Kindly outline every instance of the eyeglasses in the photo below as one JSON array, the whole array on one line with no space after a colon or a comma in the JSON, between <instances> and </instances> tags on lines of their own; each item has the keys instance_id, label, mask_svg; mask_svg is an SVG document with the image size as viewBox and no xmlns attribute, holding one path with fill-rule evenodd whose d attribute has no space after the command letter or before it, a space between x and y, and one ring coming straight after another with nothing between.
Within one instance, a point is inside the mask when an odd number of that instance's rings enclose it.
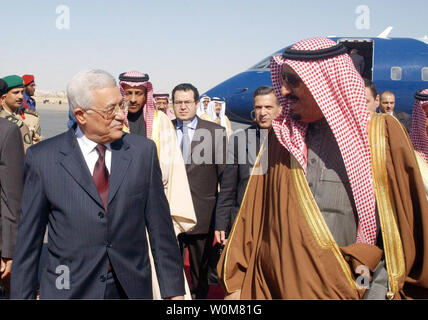
<instances>
[{"instance_id":1,"label":"eyeglasses","mask_svg":"<svg viewBox=\"0 0 428 320\"><path fill-rule=\"evenodd\" d=\"M88 111L92 111L98 114L106 120L111 120L115 118L120 111L126 113L128 108L128 103L124 101L119 104L106 110L97 109L93 108L89 108Z\"/></svg>"},{"instance_id":2,"label":"eyeglasses","mask_svg":"<svg viewBox=\"0 0 428 320\"><path fill-rule=\"evenodd\" d=\"M282 75L281 76L283 83L288 85L293 88L295 88L299 86L300 82L302 82L301 78L296 75L289 73L284 72L280 74Z\"/></svg>"},{"instance_id":3,"label":"eyeglasses","mask_svg":"<svg viewBox=\"0 0 428 320\"><path fill-rule=\"evenodd\" d=\"M174 106L181 106L183 104L187 107L193 106L192 105L196 102L194 101L174 101Z\"/></svg>"}]
</instances>

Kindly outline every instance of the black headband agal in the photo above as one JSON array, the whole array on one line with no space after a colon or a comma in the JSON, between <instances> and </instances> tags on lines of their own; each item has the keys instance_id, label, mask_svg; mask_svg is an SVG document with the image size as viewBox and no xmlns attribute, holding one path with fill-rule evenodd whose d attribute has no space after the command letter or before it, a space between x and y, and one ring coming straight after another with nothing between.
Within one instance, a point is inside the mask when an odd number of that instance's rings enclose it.
<instances>
[{"instance_id":1,"label":"black headband agal","mask_svg":"<svg viewBox=\"0 0 428 320\"><path fill-rule=\"evenodd\" d=\"M150 75L146 74L142 77L125 76L126 72L125 73L121 73L119 76L119 80L121 81L130 82L146 82L149 80L149 76Z\"/></svg>"},{"instance_id":2,"label":"black headband agal","mask_svg":"<svg viewBox=\"0 0 428 320\"><path fill-rule=\"evenodd\" d=\"M422 101L428 101L428 94L425 94L421 92L425 89L421 89L421 90L416 91L415 96L414 94L415 99Z\"/></svg>"},{"instance_id":3,"label":"black headband agal","mask_svg":"<svg viewBox=\"0 0 428 320\"><path fill-rule=\"evenodd\" d=\"M169 94L167 93L156 93L152 95L154 96L152 97L164 97L169 98Z\"/></svg>"},{"instance_id":4,"label":"black headband agal","mask_svg":"<svg viewBox=\"0 0 428 320\"><path fill-rule=\"evenodd\" d=\"M299 60L315 60L331 58L337 56L341 55L347 52L347 48L341 43L336 45L328 48L317 50L296 50L289 48L285 49L282 55L282 59Z\"/></svg>"}]
</instances>

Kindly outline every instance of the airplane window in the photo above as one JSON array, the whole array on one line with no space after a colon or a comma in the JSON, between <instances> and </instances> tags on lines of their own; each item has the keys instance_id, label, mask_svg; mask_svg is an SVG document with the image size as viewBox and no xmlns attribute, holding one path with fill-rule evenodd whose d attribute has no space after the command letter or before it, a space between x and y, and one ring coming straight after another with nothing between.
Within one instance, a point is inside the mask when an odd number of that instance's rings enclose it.
<instances>
[{"instance_id":1,"label":"airplane window","mask_svg":"<svg viewBox=\"0 0 428 320\"><path fill-rule=\"evenodd\" d=\"M402 76L402 68L397 66L393 67L391 67L391 80L397 80L395 81L401 80Z\"/></svg>"},{"instance_id":2,"label":"airplane window","mask_svg":"<svg viewBox=\"0 0 428 320\"><path fill-rule=\"evenodd\" d=\"M250 69L265 69L270 67L270 64L271 56L268 57L255 65L256 66L251 67Z\"/></svg>"},{"instance_id":3,"label":"airplane window","mask_svg":"<svg viewBox=\"0 0 428 320\"><path fill-rule=\"evenodd\" d=\"M424 81L428 81L428 67L424 67L423 69L422 67L422 80Z\"/></svg>"}]
</instances>

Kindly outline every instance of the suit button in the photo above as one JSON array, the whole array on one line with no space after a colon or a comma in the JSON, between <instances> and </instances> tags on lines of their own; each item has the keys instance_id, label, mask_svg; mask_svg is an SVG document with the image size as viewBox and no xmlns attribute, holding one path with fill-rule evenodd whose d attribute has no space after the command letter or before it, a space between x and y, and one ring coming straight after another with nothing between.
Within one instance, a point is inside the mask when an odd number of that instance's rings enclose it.
<instances>
[{"instance_id":1,"label":"suit button","mask_svg":"<svg viewBox=\"0 0 428 320\"><path fill-rule=\"evenodd\" d=\"M109 243L108 242L107 247L111 248L113 246L111 245L113 244Z\"/></svg>"},{"instance_id":2,"label":"suit button","mask_svg":"<svg viewBox=\"0 0 428 320\"><path fill-rule=\"evenodd\" d=\"M100 275L100 280L101 282L105 282L106 280L106 278L103 274L101 277Z\"/></svg>"},{"instance_id":3,"label":"suit button","mask_svg":"<svg viewBox=\"0 0 428 320\"><path fill-rule=\"evenodd\" d=\"M98 215L100 219L103 219L104 217L104 213L100 212L99 211Z\"/></svg>"}]
</instances>

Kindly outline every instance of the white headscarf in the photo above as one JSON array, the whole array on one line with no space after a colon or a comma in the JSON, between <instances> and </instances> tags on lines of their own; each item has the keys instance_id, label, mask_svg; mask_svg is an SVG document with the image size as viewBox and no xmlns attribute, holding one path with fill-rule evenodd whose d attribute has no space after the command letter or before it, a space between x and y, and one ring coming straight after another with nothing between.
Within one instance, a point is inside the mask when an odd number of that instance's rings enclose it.
<instances>
[{"instance_id":1,"label":"white headscarf","mask_svg":"<svg viewBox=\"0 0 428 320\"><path fill-rule=\"evenodd\" d=\"M203 100L208 99L208 101L211 101L211 99L210 97L206 95L202 95L199 100L199 102L197 110L197 116L199 117L203 114L205 113L204 105L203 104ZM208 112L208 108L207 106L207 110Z\"/></svg>"},{"instance_id":2,"label":"white headscarf","mask_svg":"<svg viewBox=\"0 0 428 320\"><path fill-rule=\"evenodd\" d=\"M222 125L225 129L226 127L226 119L225 115L226 103L225 101L217 97L213 97L209 103L208 105L207 112L210 117L211 117L212 121L215 121L215 119L220 118L221 122L221 127ZM220 103L221 107L220 114L217 116L215 109L215 103Z\"/></svg>"}]
</instances>

